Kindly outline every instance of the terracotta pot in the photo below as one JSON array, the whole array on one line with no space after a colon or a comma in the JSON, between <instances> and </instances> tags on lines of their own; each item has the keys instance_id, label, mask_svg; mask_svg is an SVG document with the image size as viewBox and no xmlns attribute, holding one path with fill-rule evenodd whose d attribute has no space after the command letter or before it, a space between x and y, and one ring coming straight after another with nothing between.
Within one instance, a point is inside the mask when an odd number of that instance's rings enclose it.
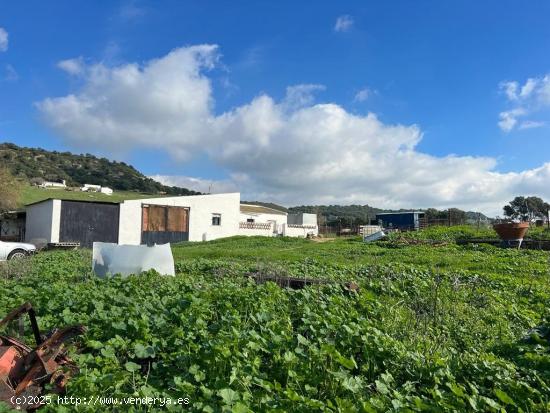
<instances>
[{"instance_id":1,"label":"terracotta pot","mask_svg":"<svg viewBox=\"0 0 550 413\"><path fill-rule=\"evenodd\" d=\"M493 225L493 228L497 233L502 240L506 241L523 239L527 232L529 228L529 222L521 222L517 223L505 223L497 224Z\"/></svg>"}]
</instances>

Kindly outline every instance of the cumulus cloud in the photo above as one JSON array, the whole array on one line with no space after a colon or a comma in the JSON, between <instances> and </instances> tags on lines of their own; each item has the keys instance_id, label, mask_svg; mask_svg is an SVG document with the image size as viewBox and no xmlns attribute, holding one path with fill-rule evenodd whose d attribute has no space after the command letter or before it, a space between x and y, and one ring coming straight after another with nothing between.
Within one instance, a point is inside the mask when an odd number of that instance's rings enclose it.
<instances>
[{"instance_id":1,"label":"cumulus cloud","mask_svg":"<svg viewBox=\"0 0 550 413\"><path fill-rule=\"evenodd\" d=\"M315 100L314 93L325 90L325 86L316 84L301 84L287 87L286 92L286 96L283 103L287 110L295 110L307 106L311 105Z\"/></svg>"},{"instance_id":2,"label":"cumulus cloud","mask_svg":"<svg viewBox=\"0 0 550 413\"><path fill-rule=\"evenodd\" d=\"M338 17L335 24L334 29L335 32L346 32L350 30L353 26L354 22L353 18L349 15L343 15Z\"/></svg>"},{"instance_id":3,"label":"cumulus cloud","mask_svg":"<svg viewBox=\"0 0 550 413\"><path fill-rule=\"evenodd\" d=\"M516 81L505 81L500 83L500 89L506 97L508 104L511 105L511 109L503 111L499 114L498 126L505 132L509 132L515 129L530 129L544 126L545 122L539 121L527 120L520 122L518 118L523 117L527 117L535 113L539 113L547 111L550 107L550 74L545 76L534 78L528 78L523 85Z\"/></svg>"},{"instance_id":4,"label":"cumulus cloud","mask_svg":"<svg viewBox=\"0 0 550 413\"><path fill-rule=\"evenodd\" d=\"M550 198L550 163L534 169L513 173L498 173L496 160L488 157L453 156L437 157L420 152L417 147L422 138L422 131L418 125L386 124L373 113L355 114L334 103L315 103L314 93L324 90L321 85L304 84L288 87L285 98L277 100L266 94L260 94L249 102L222 113L214 112L212 83L206 72L219 60L218 48L212 44L178 48L160 58L141 64L130 63L110 68L102 64L87 64L82 71L83 86L68 96L48 98L36 104L46 123L72 145L87 149L106 150L151 148L165 150L177 159L204 158L229 173L227 180L215 181L189 177L159 176L155 178L168 184L186 186L205 192L211 187L216 192L240 190L244 198L278 202L288 205L320 203L327 204L367 203L386 208L435 207L445 208L453 206L499 215L501 206L515 195L532 194ZM516 111L501 119L514 129L522 114ZM529 94L538 93L536 86Z\"/></svg>"},{"instance_id":5,"label":"cumulus cloud","mask_svg":"<svg viewBox=\"0 0 550 413\"><path fill-rule=\"evenodd\" d=\"M212 45L199 45L175 50L162 58L150 61L143 67L135 63L109 68L102 64L95 64L84 68L85 86L77 93L62 97L45 99L37 104L47 123L66 137L75 145L102 147L115 151L128 145L172 147L171 153L183 159L202 142L210 116L211 101L211 84L209 79L202 74L201 70L212 67L217 58L217 47Z\"/></svg>"},{"instance_id":6,"label":"cumulus cloud","mask_svg":"<svg viewBox=\"0 0 550 413\"><path fill-rule=\"evenodd\" d=\"M501 112L499 115L499 120L498 125L503 131L508 132L512 130L518 123L518 118L527 114L526 110L522 108L517 108L512 110Z\"/></svg>"},{"instance_id":7,"label":"cumulus cloud","mask_svg":"<svg viewBox=\"0 0 550 413\"><path fill-rule=\"evenodd\" d=\"M4 52L7 51L8 47L8 33L4 28L0 27L0 52Z\"/></svg>"},{"instance_id":8,"label":"cumulus cloud","mask_svg":"<svg viewBox=\"0 0 550 413\"><path fill-rule=\"evenodd\" d=\"M79 75L83 73L85 69L85 65L84 60L81 56L77 58L68 59L57 62L57 67L58 67L66 72L71 75Z\"/></svg>"}]
</instances>

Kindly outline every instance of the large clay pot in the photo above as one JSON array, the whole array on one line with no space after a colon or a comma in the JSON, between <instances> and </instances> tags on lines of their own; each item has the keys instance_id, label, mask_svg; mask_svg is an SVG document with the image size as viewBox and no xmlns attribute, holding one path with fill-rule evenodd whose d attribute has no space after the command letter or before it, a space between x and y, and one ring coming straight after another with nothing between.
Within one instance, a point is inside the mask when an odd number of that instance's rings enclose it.
<instances>
[{"instance_id":1,"label":"large clay pot","mask_svg":"<svg viewBox=\"0 0 550 413\"><path fill-rule=\"evenodd\" d=\"M517 223L505 223L497 224L493 225L493 229L496 231L500 238L504 241L520 240L524 238L529 228L529 222L521 222Z\"/></svg>"}]
</instances>

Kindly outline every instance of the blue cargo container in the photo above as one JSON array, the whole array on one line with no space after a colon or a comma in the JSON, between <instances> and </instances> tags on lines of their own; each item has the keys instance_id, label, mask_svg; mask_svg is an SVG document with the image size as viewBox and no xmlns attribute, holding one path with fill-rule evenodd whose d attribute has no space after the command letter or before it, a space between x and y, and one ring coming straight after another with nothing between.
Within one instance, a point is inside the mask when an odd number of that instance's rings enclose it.
<instances>
[{"instance_id":1,"label":"blue cargo container","mask_svg":"<svg viewBox=\"0 0 550 413\"><path fill-rule=\"evenodd\" d=\"M379 224L383 227L387 229L412 230L418 230L420 227L420 219L424 217L424 212L420 211L403 211L405 212L400 212L380 213L376 215L376 219Z\"/></svg>"}]
</instances>

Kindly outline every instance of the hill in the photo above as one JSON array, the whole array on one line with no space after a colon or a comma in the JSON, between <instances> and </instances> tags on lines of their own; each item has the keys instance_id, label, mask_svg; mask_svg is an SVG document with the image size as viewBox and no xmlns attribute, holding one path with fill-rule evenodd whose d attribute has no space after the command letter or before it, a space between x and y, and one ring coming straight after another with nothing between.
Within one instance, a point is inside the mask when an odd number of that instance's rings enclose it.
<instances>
[{"instance_id":1,"label":"hill","mask_svg":"<svg viewBox=\"0 0 550 413\"><path fill-rule=\"evenodd\" d=\"M1 143L0 148L0 164L5 165L16 176L30 183L41 179L53 181L65 180L68 186L80 186L86 184L106 186L119 191L132 191L150 194L165 193L171 195L192 195L200 193L184 188L164 185L144 175L130 165L123 162L111 161L105 158L101 158L88 154L75 154L68 152L47 151L43 149L20 147L11 143Z\"/></svg>"}]
</instances>

